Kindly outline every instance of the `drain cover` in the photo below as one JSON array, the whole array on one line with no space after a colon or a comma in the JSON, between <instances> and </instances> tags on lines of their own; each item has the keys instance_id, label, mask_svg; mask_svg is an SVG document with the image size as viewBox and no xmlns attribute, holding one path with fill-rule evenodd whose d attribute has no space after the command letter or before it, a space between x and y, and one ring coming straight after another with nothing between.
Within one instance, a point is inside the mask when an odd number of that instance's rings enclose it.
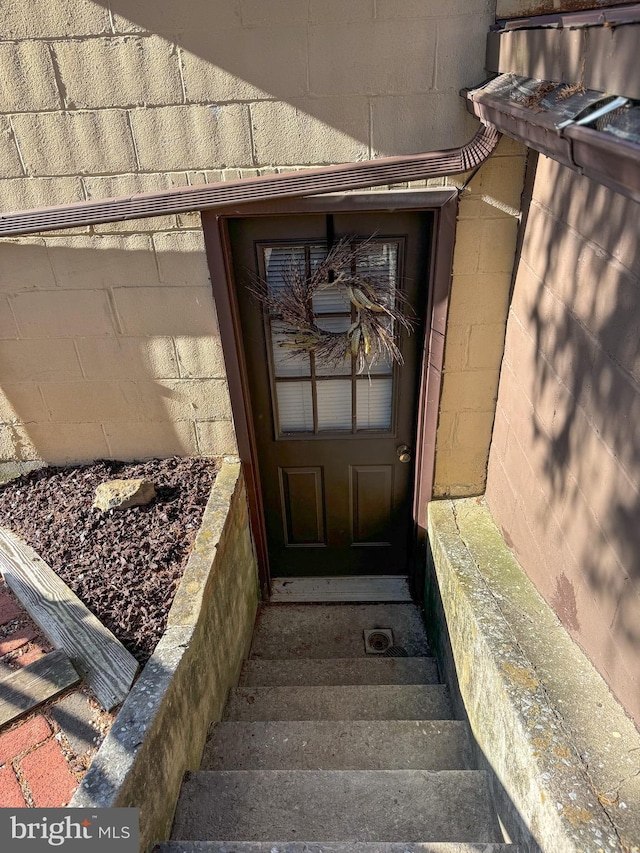
<instances>
[{"instance_id":1,"label":"drain cover","mask_svg":"<svg viewBox=\"0 0 640 853\"><path fill-rule=\"evenodd\" d=\"M407 651L403 646L393 645L388 648L381 654L386 657L407 657L409 656Z\"/></svg>"},{"instance_id":2,"label":"drain cover","mask_svg":"<svg viewBox=\"0 0 640 853\"><path fill-rule=\"evenodd\" d=\"M388 649L393 646L393 634L391 629L379 628L380 629L364 630L365 653L369 654L385 654Z\"/></svg>"}]
</instances>

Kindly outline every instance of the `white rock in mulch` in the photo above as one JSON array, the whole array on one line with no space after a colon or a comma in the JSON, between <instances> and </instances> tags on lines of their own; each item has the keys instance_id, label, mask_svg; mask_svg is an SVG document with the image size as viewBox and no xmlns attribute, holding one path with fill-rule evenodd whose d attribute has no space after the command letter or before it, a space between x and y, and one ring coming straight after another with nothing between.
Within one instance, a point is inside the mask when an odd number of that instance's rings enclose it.
<instances>
[{"instance_id":1,"label":"white rock in mulch","mask_svg":"<svg viewBox=\"0 0 640 853\"><path fill-rule=\"evenodd\" d=\"M117 479L102 483L96 487L93 507L106 512L113 509L124 509L135 506L145 505L151 502L156 495L154 483L145 479Z\"/></svg>"}]
</instances>

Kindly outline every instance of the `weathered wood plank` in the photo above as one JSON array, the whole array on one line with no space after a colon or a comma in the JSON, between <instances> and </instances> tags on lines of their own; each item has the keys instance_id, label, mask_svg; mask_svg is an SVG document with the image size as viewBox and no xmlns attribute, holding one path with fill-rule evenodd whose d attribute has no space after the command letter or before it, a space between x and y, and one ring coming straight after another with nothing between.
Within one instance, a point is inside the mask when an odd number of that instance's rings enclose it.
<instances>
[{"instance_id":1,"label":"weathered wood plank","mask_svg":"<svg viewBox=\"0 0 640 853\"><path fill-rule=\"evenodd\" d=\"M55 646L64 650L105 709L110 710L123 701L129 691L138 669L137 661L116 638L89 610L37 553L11 532L0 526L0 568L8 585L20 600L33 619L43 630Z\"/></svg>"},{"instance_id":2,"label":"weathered wood plank","mask_svg":"<svg viewBox=\"0 0 640 853\"><path fill-rule=\"evenodd\" d=\"M55 650L23 668L0 679L0 726L9 723L69 688L80 682L80 676L65 653L60 650Z\"/></svg>"}]
</instances>

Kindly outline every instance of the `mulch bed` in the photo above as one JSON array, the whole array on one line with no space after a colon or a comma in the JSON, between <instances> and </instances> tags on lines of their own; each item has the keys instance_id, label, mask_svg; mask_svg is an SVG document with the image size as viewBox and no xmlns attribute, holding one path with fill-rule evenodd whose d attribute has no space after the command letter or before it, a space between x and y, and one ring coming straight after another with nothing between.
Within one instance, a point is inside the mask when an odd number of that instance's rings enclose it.
<instances>
[{"instance_id":1,"label":"mulch bed","mask_svg":"<svg viewBox=\"0 0 640 853\"><path fill-rule=\"evenodd\" d=\"M42 468L0 487L0 524L17 534L34 549L142 664L149 658L164 630L169 609L188 558L220 463L211 459L176 458L138 463L106 461L70 468ZM141 478L153 480L158 496L148 505L103 513L92 508L95 486L109 479Z\"/></svg>"}]
</instances>

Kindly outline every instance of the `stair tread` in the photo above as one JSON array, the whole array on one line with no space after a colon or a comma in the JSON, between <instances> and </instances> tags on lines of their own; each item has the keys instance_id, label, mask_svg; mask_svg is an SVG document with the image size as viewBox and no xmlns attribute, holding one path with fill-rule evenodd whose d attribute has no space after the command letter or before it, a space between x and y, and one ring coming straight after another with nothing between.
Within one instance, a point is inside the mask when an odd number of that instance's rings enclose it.
<instances>
[{"instance_id":1,"label":"stair tread","mask_svg":"<svg viewBox=\"0 0 640 853\"><path fill-rule=\"evenodd\" d=\"M420 610L412 603L340 605L314 605L296 604L268 605L260 611L254 632L251 657L263 659L320 658L340 658L367 657L364 647L363 630L378 628L392 628L394 644L403 647L409 656L426 656L430 654Z\"/></svg>"},{"instance_id":2,"label":"stair tread","mask_svg":"<svg viewBox=\"0 0 640 853\"><path fill-rule=\"evenodd\" d=\"M504 843L430 842L407 843L395 842L304 842L300 841L288 842L246 841L170 841L157 844L151 853L525 853L516 845Z\"/></svg>"},{"instance_id":3,"label":"stair tread","mask_svg":"<svg viewBox=\"0 0 640 853\"><path fill-rule=\"evenodd\" d=\"M276 770L295 769L376 770L393 769L456 770L469 769L474 763L467 725L461 721L446 720L300 721L236 721L224 722L215 726L205 749L201 770Z\"/></svg>"},{"instance_id":4,"label":"stair tread","mask_svg":"<svg viewBox=\"0 0 640 853\"><path fill-rule=\"evenodd\" d=\"M271 578L271 603L301 602L308 603L353 603L412 602L407 575L360 575L358 576L328 576Z\"/></svg>"},{"instance_id":5,"label":"stair tread","mask_svg":"<svg viewBox=\"0 0 640 853\"><path fill-rule=\"evenodd\" d=\"M174 839L201 840L216 838L235 838L258 841L273 838L305 838L310 841L422 841L464 841L487 842L500 840L499 826L492 810L486 774L476 770L430 772L413 770L353 771L259 771L201 771L186 775L177 809L172 835Z\"/></svg>"},{"instance_id":6,"label":"stair tread","mask_svg":"<svg viewBox=\"0 0 640 853\"><path fill-rule=\"evenodd\" d=\"M299 659L249 659L244 664L239 685L244 687L263 686L334 685L357 684L367 685L386 684L417 684L440 683L436 659L431 657L394 658L370 655L366 657L353 658Z\"/></svg>"},{"instance_id":7,"label":"stair tread","mask_svg":"<svg viewBox=\"0 0 640 853\"><path fill-rule=\"evenodd\" d=\"M170 841L156 845L153 853L518 853L518 846L503 843L485 772L471 769L474 759L467 723L454 720L449 689L438 681L437 665L427 645L421 611L413 604L339 605L314 606L289 604L265 606L255 628L251 657L243 666L239 686L228 701L223 721L212 727L200 771L185 775ZM394 644L406 650L407 657L390 658L365 654L363 630L390 627Z\"/></svg>"},{"instance_id":8,"label":"stair tread","mask_svg":"<svg viewBox=\"0 0 640 853\"><path fill-rule=\"evenodd\" d=\"M317 720L430 719L448 719L452 717L452 708L447 685L436 684L420 685L364 685L268 687L239 688L231 695L224 714L224 720Z\"/></svg>"}]
</instances>

